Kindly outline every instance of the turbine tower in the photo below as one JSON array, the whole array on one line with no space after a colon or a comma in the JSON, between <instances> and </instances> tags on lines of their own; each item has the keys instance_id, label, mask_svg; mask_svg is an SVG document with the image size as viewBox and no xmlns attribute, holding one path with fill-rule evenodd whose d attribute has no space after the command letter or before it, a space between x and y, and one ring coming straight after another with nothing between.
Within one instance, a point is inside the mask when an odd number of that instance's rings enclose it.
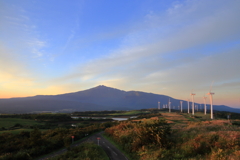
<instances>
[{"instance_id":1,"label":"turbine tower","mask_svg":"<svg viewBox=\"0 0 240 160\"><path fill-rule=\"evenodd\" d=\"M194 93L189 94L191 95L192 99L192 115L194 115L194 95L197 95Z\"/></svg>"},{"instance_id":2,"label":"turbine tower","mask_svg":"<svg viewBox=\"0 0 240 160\"><path fill-rule=\"evenodd\" d=\"M198 112L198 105L195 105L195 108Z\"/></svg>"},{"instance_id":3,"label":"turbine tower","mask_svg":"<svg viewBox=\"0 0 240 160\"><path fill-rule=\"evenodd\" d=\"M188 103L188 115L189 113L189 99L187 99Z\"/></svg>"},{"instance_id":4,"label":"turbine tower","mask_svg":"<svg viewBox=\"0 0 240 160\"><path fill-rule=\"evenodd\" d=\"M182 111L182 105L183 101L180 101L181 109L181 113Z\"/></svg>"},{"instance_id":5,"label":"turbine tower","mask_svg":"<svg viewBox=\"0 0 240 160\"><path fill-rule=\"evenodd\" d=\"M206 115L207 108L206 105L206 98L208 98L204 96L203 98L204 100L204 114Z\"/></svg>"},{"instance_id":6,"label":"turbine tower","mask_svg":"<svg viewBox=\"0 0 240 160\"><path fill-rule=\"evenodd\" d=\"M158 109L160 109L160 102L158 100Z\"/></svg>"},{"instance_id":7,"label":"turbine tower","mask_svg":"<svg viewBox=\"0 0 240 160\"><path fill-rule=\"evenodd\" d=\"M168 101L169 108L169 112L171 112L171 106L170 97L169 99L169 103Z\"/></svg>"},{"instance_id":8,"label":"turbine tower","mask_svg":"<svg viewBox=\"0 0 240 160\"><path fill-rule=\"evenodd\" d=\"M206 94L209 95L210 99L211 109L210 107L211 111L211 119L213 119L213 102L212 95L215 95L213 94L215 93L211 92L213 83L213 81L211 87L210 85L210 89L209 93Z\"/></svg>"}]
</instances>

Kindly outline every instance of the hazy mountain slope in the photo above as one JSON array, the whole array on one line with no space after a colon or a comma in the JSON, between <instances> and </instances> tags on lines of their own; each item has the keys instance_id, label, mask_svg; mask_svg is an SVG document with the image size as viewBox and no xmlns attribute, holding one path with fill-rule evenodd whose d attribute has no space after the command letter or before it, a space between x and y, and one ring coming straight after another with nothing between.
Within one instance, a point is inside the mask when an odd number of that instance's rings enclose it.
<instances>
[{"instance_id":1,"label":"hazy mountain slope","mask_svg":"<svg viewBox=\"0 0 240 160\"><path fill-rule=\"evenodd\" d=\"M136 91L128 91L128 92L104 86L98 86L87 90L72 93L68 93L59 95L52 95L48 96L40 95L32 97L4 99L0 99L0 112L15 113L23 113L37 111L50 111L69 110L71 111L76 110L80 111L93 110L129 110L136 109L153 108L157 108L158 102L159 100L161 103L161 107L164 104L168 104L170 98L172 108L174 107L176 110L180 104L180 100L174 99L168 96L155 94ZM236 109L225 106L214 106L214 109L224 111L240 112L240 109ZM183 108L187 110L187 102L183 100Z\"/></svg>"},{"instance_id":2,"label":"hazy mountain slope","mask_svg":"<svg viewBox=\"0 0 240 160\"><path fill-rule=\"evenodd\" d=\"M50 99L41 98L37 99L26 99L22 98L24 99L12 99L0 100L0 113L26 113L40 111L63 111L70 112L78 110L108 110L111 108L107 107L94 104L87 103L83 103L75 101L60 100Z\"/></svg>"}]
</instances>

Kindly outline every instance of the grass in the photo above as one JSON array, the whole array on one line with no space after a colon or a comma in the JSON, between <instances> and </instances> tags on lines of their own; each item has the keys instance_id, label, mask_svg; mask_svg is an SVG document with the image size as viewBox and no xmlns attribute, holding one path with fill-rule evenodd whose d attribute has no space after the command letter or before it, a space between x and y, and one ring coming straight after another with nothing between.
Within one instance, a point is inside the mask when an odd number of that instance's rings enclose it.
<instances>
[{"instance_id":1,"label":"grass","mask_svg":"<svg viewBox=\"0 0 240 160\"><path fill-rule=\"evenodd\" d=\"M8 130L0 131L0 134L5 133L10 133L17 134L23 131L31 132L33 129L16 129L12 130ZM46 131L49 129L40 129L40 131Z\"/></svg>"},{"instance_id":2,"label":"grass","mask_svg":"<svg viewBox=\"0 0 240 160\"><path fill-rule=\"evenodd\" d=\"M171 132L169 140L169 147L165 149L154 148L154 144L152 148L142 144L145 142L140 139L138 139L133 136L128 138L127 135L135 135L130 131L132 128L132 126L124 125L119 124L119 126L105 131L110 135L117 137L123 141L121 142L127 142L131 137L133 141L139 143L131 143L129 146L135 149L135 153L138 153L140 159L150 159L154 160L161 159L190 159L194 160L209 159L215 160L220 159L224 160L231 159L240 159L240 121L235 120L235 121L225 119L221 119L217 117L212 120L209 113L205 114L201 112L195 112L194 116L190 113L191 114L176 112L160 112L162 116L158 116L161 118L163 117L170 124L171 128ZM108 140L112 142L118 148L121 150L121 147L111 141L115 140L105 136ZM125 147L125 143L121 143L124 147ZM119 129L121 131L114 132ZM113 133L117 133L114 135Z\"/></svg>"},{"instance_id":3,"label":"grass","mask_svg":"<svg viewBox=\"0 0 240 160\"><path fill-rule=\"evenodd\" d=\"M68 149L65 147L63 147L47 154L41 156L36 159L49 159L46 157L52 157L52 155L64 149ZM78 140L73 142L74 143L70 145L74 145L80 143L82 141L83 141L92 135L97 133L101 133L103 131L98 131L100 132L96 132L89 135Z\"/></svg>"},{"instance_id":4,"label":"grass","mask_svg":"<svg viewBox=\"0 0 240 160\"><path fill-rule=\"evenodd\" d=\"M85 142L76 147L72 148L63 154L60 155L52 158L48 158L51 160L55 160L70 159L84 159L88 160L92 159L99 160L109 160L109 158L103 149L97 145L93 143L89 142Z\"/></svg>"},{"instance_id":5,"label":"grass","mask_svg":"<svg viewBox=\"0 0 240 160\"><path fill-rule=\"evenodd\" d=\"M23 126L31 126L36 125L40 125L42 124L33 120L24 119L14 118L0 118L0 128L4 127L5 128L13 127L15 124L21 124Z\"/></svg>"}]
</instances>

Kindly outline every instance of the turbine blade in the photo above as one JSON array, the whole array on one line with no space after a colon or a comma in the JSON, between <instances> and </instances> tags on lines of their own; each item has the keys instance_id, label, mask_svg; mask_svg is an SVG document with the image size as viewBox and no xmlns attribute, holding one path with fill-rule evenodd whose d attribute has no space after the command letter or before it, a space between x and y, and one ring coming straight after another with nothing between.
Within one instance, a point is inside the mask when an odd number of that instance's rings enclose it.
<instances>
[{"instance_id":1,"label":"turbine blade","mask_svg":"<svg viewBox=\"0 0 240 160\"><path fill-rule=\"evenodd\" d=\"M213 80L212 83L210 87L210 92L208 93L211 93L213 83L215 82Z\"/></svg>"}]
</instances>

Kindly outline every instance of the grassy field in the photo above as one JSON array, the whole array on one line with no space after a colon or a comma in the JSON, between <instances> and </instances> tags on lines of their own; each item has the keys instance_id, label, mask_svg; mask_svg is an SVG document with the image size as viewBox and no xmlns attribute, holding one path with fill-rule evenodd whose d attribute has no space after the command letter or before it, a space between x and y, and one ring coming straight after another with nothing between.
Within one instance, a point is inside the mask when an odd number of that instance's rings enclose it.
<instances>
[{"instance_id":1,"label":"grassy field","mask_svg":"<svg viewBox=\"0 0 240 160\"><path fill-rule=\"evenodd\" d=\"M0 118L0 128L5 127L3 128L8 128L12 127L16 124L19 124L23 126L31 126L36 125L40 125L42 124L33 120L24 119L14 118Z\"/></svg>"},{"instance_id":2,"label":"grassy field","mask_svg":"<svg viewBox=\"0 0 240 160\"><path fill-rule=\"evenodd\" d=\"M8 130L0 131L0 134L5 133L10 133L17 134L23 131L31 132L31 131L35 129L15 129L13 130ZM42 132L49 130L47 129L40 129L40 131L44 131Z\"/></svg>"}]
</instances>

